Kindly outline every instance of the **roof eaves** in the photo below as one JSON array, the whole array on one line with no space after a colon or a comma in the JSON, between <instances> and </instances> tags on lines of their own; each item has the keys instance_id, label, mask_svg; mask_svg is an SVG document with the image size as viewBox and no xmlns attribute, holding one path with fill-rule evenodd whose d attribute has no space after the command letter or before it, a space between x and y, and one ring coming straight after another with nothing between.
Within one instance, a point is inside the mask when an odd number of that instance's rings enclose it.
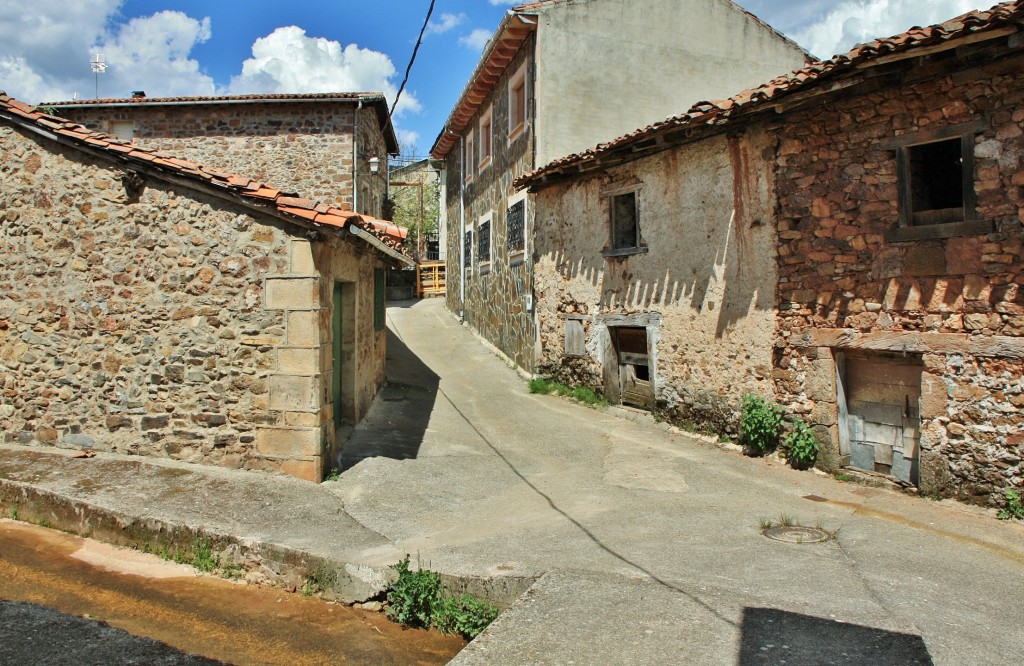
<instances>
[{"instance_id":1,"label":"roof eaves","mask_svg":"<svg viewBox=\"0 0 1024 666\"><path fill-rule=\"evenodd\" d=\"M529 187L534 189L552 184L556 180L571 179L583 171L571 171L600 161L607 155L649 137L679 128L701 130L708 126L720 126L737 121L769 105L776 105L780 99L823 84L846 73L890 62L895 55L914 52L944 42L951 48L963 44L963 40L974 42L997 38L1006 34L1001 28L1013 26L1018 33L1024 25L1024 0L1016 0L999 4L987 11L973 11L929 28L916 27L899 35L859 45L846 54L813 63L784 76L778 77L756 88L746 90L730 98L713 102L697 102L688 112L642 128L585 151L560 158L515 180L512 185L518 189ZM845 86L836 86L825 92L841 89Z\"/></svg>"},{"instance_id":2,"label":"roof eaves","mask_svg":"<svg viewBox=\"0 0 1024 666\"><path fill-rule=\"evenodd\" d=\"M249 208L258 209L304 227L326 224L347 231L351 225L360 225L367 233L360 234L362 238L388 255L407 263L412 260L400 250L408 231L394 224L359 215L352 212L297 197L236 174L225 172L149 149L140 148L130 143L46 113L8 96L0 90L0 118L34 133L68 146L124 164L132 170L140 168L155 174L163 174L173 182L191 183L193 187L233 201ZM348 221L339 226L338 220Z\"/></svg>"}]
</instances>

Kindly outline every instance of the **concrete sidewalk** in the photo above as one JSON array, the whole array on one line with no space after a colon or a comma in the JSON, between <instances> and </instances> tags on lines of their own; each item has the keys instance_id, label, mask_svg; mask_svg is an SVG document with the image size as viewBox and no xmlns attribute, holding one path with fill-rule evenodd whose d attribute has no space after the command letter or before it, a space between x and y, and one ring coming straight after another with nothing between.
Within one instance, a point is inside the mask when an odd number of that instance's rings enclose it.
<instances>
[{"instance_id":1,"label":"concrete sidewalk","mask_svg":"<svg viewBox=\"0 0 1024 666\"><path fill-rule=\"evenodd\" d=\"M408 552L462 587L512 607L452 662L460 664L837 663L1022 663L1024 655L1024 525L996 521L991 512L860 486L742 456L644 419L639 423L552 397L529 395L525 382L453 319L438 300L390 307L389 384L343 450L345 473L319 487L289 478L101 454L96 459L72 460L65 451L0 448L0 504L23 517L126 544L188 544L198 532L266 578L298 584L309 577L352 600L370 596L382 586L388 567ZM760 523L783 519L831 531L837 538L820 544L781 543L761 535Z\"/></svg>"}]
</instances>

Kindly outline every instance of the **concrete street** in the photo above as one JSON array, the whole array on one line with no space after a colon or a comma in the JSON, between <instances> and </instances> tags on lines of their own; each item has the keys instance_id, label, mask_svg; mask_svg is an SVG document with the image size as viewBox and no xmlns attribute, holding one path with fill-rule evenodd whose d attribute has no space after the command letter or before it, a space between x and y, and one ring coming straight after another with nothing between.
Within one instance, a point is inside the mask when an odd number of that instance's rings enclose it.
<instances>
[{"instance_id":1,"label":"concrete street","mask_svg":"<svg viewBox=\"0 0 1024 666\"><path fill-rule=\"evenodd\" d=\"M557 398L529 394L525 382L434 300L390 306L389 384L345 447L341 478L315 486L294 479L108 455L78 461L52 450L4 447L0 459L0 504L29 518L123 542L170 538L199 530L270 578L289 576L286 563L332 568L338 593L353 599L379 588L388 567L406 553L461 585L512 607L455 659L453 664L822 664L999 664L1024 663L1024 524L996 521L993 512L850 483L744 456L644 418L629 419ZM818 544L778 542L762 536L760 525L768 520L824 528L836 538Z\"/></svg>"}]
</instances>

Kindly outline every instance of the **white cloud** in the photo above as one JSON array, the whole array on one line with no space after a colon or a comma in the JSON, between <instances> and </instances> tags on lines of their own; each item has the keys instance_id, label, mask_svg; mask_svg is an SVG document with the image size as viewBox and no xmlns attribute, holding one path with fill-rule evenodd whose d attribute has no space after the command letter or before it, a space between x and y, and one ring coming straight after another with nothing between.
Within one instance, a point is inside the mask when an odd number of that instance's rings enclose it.
<instances>
[{"instance_id":1,"label":"white cloud","mask_svg":"<svg viewBox=\"0 0 1024 666\"><path fill-rule=\"evenodd\" d=\"M400 146L404 147L407 146L417 146L420 136L418 132L396 128L396 133Z\"/></svg>"},{"instance_id":2,"label":"white cloud","mask_svg":"<svg viewBox=\"0 0 1024 666\"><path fill-rule=\"evenodd\" d=\"M489 0L489 4L496 6L503 5L514 5L523 4L528 0Z\"/></svg>"},{"instance_id":3,"label":"white cloud","mask_svg":"<svg viewBox=\"0 0 1024 666\"><path fill-rule=\"evenodd\" d=\"M847 51L857 44L901 33L916 25L925 26L945 21L975 8L978 0L842 0L815 22L793 33L791 37L815 55L826 57Z\"/></svg>"},{"instance_id":4,"label":"white cloud","mask_svg":"<svg viewBox=\"0 0 1024 666\"><path fill-rule=\"evenodd\" d=\"M432 20L428 23L427 34L442 34L447 32L460 25L465 21L466 17L464 13L455 14L449 13L442 13L439 21Z\"/></svg>"},{"instance_id":5,"label":"white cloud","mask_svg":"<svg viewBox=\"0 0 1024 666\"><path fill-rule=\"evenodd\" d=\"M269 35L256 40L252 48L253 57L244 61L239 75L232 78L228 88L229 94L272 93L302 93L372 91L382 92L392 101L397 93L397 86L390 80L397 72L388 55L351 44L344 47L337 41L307 36L304 30L295 26L278 28ZM395 113L420 112L421 106L414 94L407 90L403 94Z\"/></svg>"},{"instance_id":6,"label":"white cloud","mask_svg":"<svg viewBox=\"0 0 1024 666\"><path fill-rule=\"evenodd\" d=\"M470 33L459 38L459 44L475 50L482 51L492 36L492 31L485 29L475 29Z\"/></svg>"}]
</instances>

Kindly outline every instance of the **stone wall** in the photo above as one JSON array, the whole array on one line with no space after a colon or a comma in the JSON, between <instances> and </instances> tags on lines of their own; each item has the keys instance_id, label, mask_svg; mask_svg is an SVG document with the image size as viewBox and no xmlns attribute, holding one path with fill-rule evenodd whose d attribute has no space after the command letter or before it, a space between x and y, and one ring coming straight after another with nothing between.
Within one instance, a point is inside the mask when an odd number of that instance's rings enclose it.
<instances>
[{"instance_id":1,"label":"stone wall","mask_svg":"<svg viewBox=\"0 0 1024 666\"><path fill-rule=\"evenodd\" d=\"M921 355L924 363L921 405L921 490L983 502L998 501L1003 487L1023 484L1020 337L1024 331L1024 261L1021 216L1024 211L1024 59L1017 57L981 68L927 77L928 69L917 68L919 82L836 102L786 117L778 158L780 295L775 375L779 396L789 409L810 416L835 447L838 437L834 354L852 345ZM988 228L940 238L900 241L891 234L898 226L898 173L892 137L980 121L973 143L977 219ZM853 335L830 335L843 328Z\"/></svg>"},{"instance_id":2,"label":"stone wall","mask_svg":"<svg viewBox=\"0 0 1024 666\"><path fill-rule=\"evenodd\" d=\"M774 137L754 127L743 137L717 136L608 169L592 177L538 192L535 242L537 315L542 352L538 371L570 384L589 385L601 392L605 391L603 370L610 341L606 318L612 316L660 322L647 327L654 341L652 374L658 411L670 419L722 432L733 428L743 392L770 393L775 294L774 182L771 165L760 157L774 145ZM624 256L603 256L610 246L609 193L624 190L637 191L642 252ZM587 351L581 356L565 354L566 318L582 319Z\"/></svg>"},{"instance_id":3,"label":"stone wall","mask_svg":"<svg viewBox=\"0 0 1024 666\"><path fill-rule=\"evenodd\" d=\"M333 450L330 397L324 400L323 348L330 349L329 298L322 295L334 278L358 281L358 337L363 345L356 358L374 367L362 369L351 418L362 416L383 373L383 339L372 330L373 268L381 264L375 253L336 238L311 244L301 229L216 198L148 178L141 193L126 194L123 171L105 161L0 126L0 146L5 157L0 173L0 426L5 441L106 450L241 468L277 470L318 482Z\"/></svg>"},{"instance_id":4,"label":"stone wall","mask_svg":"<svg viewBox=\"0 0 1024 666\"><path fill-rule=\"evenodd\" d=\"M456 144L446 157L447 239L447 298L449 309L456 314L461 312L466 322L520 367L532 372L535 364L536 342L534 318L527 306L532 292L531 222L533 215L532 201L525 197L526 252L509 251L507 232L507 212L510 198L517 194L511 182L533 168L533 127L528 119L526 130L509 140L508 133L509 113L508 82L525 62L529 68L534 41L531 36L495 84L490 94L471 124L479 148L479 123L481 115L491 109L494 132L491 165L481 168L478 163L466 166L471 176L460 184L462 169L462 144ZM478 260L478 235L481 217L491 214L491 262L484 264ZM463 214L466 227L473 235L472 261L468 271L463 271ZM528 99L533 100L532 75L528 70L526 77ZM462 276L467 275L465 282L465 300L462 301Z\"/></svg>"},{"instance_id":5,"label":"stone wall","mask_svg":"<svg viewBox=\"0 0 1024 666\"><path fill-rule=\"evenodd\" d=\"M98 131L112 133L115 121L133 121L136 143L267 183L281 189L291 190L306 198L353 210L355 206L353 191L353 140L356 123L356 104L348 102L330 103L289 102L285 103L265 103L156 105L151 103L114 107L67 106L59 108L59 114ZM382 136L374 110L364 109L359 112L361 157L368 142L362 135L368 132L375 147ZM386 169L387 150L380 147L381 173ZM375 207L365 211L379 218L379 199L377 195ZM359 168L368 173L368 166L363 162Z\"/></svg>"}]
</instances>

